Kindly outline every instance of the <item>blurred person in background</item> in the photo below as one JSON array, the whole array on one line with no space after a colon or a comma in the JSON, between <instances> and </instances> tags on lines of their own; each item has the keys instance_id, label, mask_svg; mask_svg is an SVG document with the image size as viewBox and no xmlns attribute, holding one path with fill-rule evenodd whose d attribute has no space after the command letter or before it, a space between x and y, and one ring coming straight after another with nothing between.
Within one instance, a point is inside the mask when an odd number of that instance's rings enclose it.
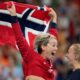
<instances>
[{"instance_id":1,"label":"blurred person in background","mask_svg":"<svg viewBox=\"0 0 80 80\"><path fill-rule=\"evenodd\" d=\"M70 75L68 79L65 80L80 80L80 44L76 43L77 44L72 44L69 49L68 52L67 57L70 61L70 63L71 63L73 67L73 71L71 75Z\"/></svg>"},{"instance_id":2,"label":"blurred person in background","mask_svg":"<svg viewBox=\"0 0 80 80\"><path fill-rule=\"evenodd\" d=\"M5 79L3 74L4 68L4 67L1 63L0 65L0 80L4 80Z\"/></svg>"},{"instance_id":3,"label":"blurred person in background","mask_svg":"<svg viewBox=\"0 0 80 80\"><path fill-rule=\"evenodd\" d=\"M0 48L0 80L4 80L3 72L4 70L4 66L2 64L3 55L1 45Z\"/></svg>"},{"instance_id":4,"label":"blurred person in background","mask_svg":"<svg viewBox=\"0 0 80 80\"><path fill-rule=\"evenodd\" d=\"M21 68L18 66L17 67L17 63L16 63L14 58L10 56L9 59L9 63L8 70L9 68L8 77L6 78L11 78L13 80L14 77L14 80L22 80L23 76Z\"/></svg>"},{"instance_id":5,"label":"blurred person in background","mask_svg":"<svg viewBox=\"0 0 80 80\"><path fill-rule=\"evenodd\" d=\"M54 80L55 77L53 68L51 59L54 58L55 55L57 51L57 47L58 43L57 41L57 37L53 35L47 33L45 34L38 35L35 40L34 46L37 51L36 51L31 48L30 48L28 44L23 36L22 32L21 31L19 23L16 16L16 11L15 6L12 2L12 6L10 8L7 4L7 8L10 13L12 17L13 22L12 23L13 28L17 43L18 46L20 50L21 54L23 58L23 68L25 80L30 80L28 79L33 80ZM51 7L50 10L49 15L51 16L51 20L52 24L56 24L57 22L57 15L53 9Z\"/></svg>"},{"instance_id":6,"label":"blurred person in background","mask_svg":"<svg viewBox=\"0 0 80 80\"><path fill-rule=\"evenodd\" d=\"M63 61L64 60L58 59L56 59L53 64L54 64L54 69L58 70L57 71L57 75L58 73L56 80L65 80L65 72L64 74L65 70L65 65Z\"/></svg>"},{"instance_id":7,"label":"blurred person in background","mask_svg":"<svg viewBox=\"0 0 80 80\"><path fill-rule=\"evenodd\" d=\"M71 65L69 62L69 61L64 55L63 59L59 54L58 58L57 56L53 63L54 64L54 68L57 72L57 76L56 80L66 80L67 76L68 78L72 72L73 67Z\"/></svg>"},{"instance_id":8,"label":"blurred person in background","mask_svg":"<svg viewBox=\"0 0 80 80\"><path fill-rule=\"evenodd\" d=\"M39 6L42 6L42 0L25 0L26 3Z\"/></svg>"},{"instance_id":9,"label":"blurred person in background","mask_svg":"<svg viewBox=\"0 0 80 80\"><path fill-rule=\"evenodd\" d=\"M52 2L52 0L41 0L41 1L43 5L51 6Z\"/></svg>"},{"instance_id":10,"label":"blurred person in background","mask_svg":"<svg viewBox=\"0 0 80 80\"><path fill-rule=\"evenodd\" d=\"M18 57L19 56L14 55L18 52L17 51L14 47L9 44L6 44L0 47L0 80L10 80L8 79L13 80L22 80L23 77L21 68L22 67L18 66L20 60L21 61Z\"/></svg>"},{"instance_id":11,"label":"blurred person in background","mask_svg":"<svg viewBox=\"0 0 80 80\"><path fill-rule=\"evenodd\" d=\"M11 44L6 44L2 46L2 53L3 53L3 63L5 66L8 66L9 65L9 57L12 57L15 60L16 63L18 63L16 61L18 61L18 60L21 61L21 60L19 60L18 56L14 54L17 54L18 51L15 49L15 47L13 47ZM18 60L17 60L18 59Z\"/></svg>"}]
</instances>

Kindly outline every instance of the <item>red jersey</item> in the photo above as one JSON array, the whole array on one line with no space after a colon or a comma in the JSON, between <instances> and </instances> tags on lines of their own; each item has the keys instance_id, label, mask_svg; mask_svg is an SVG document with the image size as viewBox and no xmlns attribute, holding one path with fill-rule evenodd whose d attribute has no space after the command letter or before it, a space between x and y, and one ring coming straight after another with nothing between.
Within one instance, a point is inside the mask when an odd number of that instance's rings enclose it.
<instances>
[{"instance_id":1,"label":"red jersey","mask_svg":"<svg viewBox=\"0 0 80 80\"><path fill-rule=\"evenodd\" d=\"M30 75L38 76L44 78L46 80L54 80L54 76L52 67L53 66L49 63L50 62L45 59L33 49L30 48L28 44L21 31L20 26L18 22L14 23L13 22L12 26L16 39L17 44L22 56L23 60L22 66L23 68L24 78L25 78Z\"/></svg>"}]
</instances>

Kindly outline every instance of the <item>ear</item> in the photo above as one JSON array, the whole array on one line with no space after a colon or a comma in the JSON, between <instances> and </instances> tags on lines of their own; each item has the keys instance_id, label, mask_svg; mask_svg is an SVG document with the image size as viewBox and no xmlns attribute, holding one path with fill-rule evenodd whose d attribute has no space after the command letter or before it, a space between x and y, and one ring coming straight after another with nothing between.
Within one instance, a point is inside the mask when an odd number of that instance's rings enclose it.
<instances>
[{"instance_id":1,"label":"ear","mask_svg":"<svg viewBox=\"0 0 80 80\"><path fill-rule=\"evenodd\" d=\"M46 46L42 45L41 44L42 51L45 51L46 50Z\"/></svg>"}]
</instances>

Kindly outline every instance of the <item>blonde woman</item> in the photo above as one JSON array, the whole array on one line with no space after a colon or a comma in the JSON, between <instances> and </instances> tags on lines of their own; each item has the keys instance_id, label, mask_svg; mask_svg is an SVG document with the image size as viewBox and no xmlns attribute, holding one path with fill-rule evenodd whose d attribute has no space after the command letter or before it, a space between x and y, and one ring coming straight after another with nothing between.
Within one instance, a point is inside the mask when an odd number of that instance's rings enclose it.
<instances>
[{"instance_id":1,"label":"blonde woman","mask_svg":"<svg viewBox=\"0 0 80 80\"><path fill-rule=\"evenodd\" d=\"M70 77L68 77L70 78L66 80L80 80L80 44L74 44L72 45L71 45L68 51L68 55L67 56L70 61L70 62L72 65L74 69Z\"/></svg>"},{"instance_id":2,"label":"blonde woman","mask_svg":"<svg viewBox=\"0 0 80 80\"><path fill-rule=\"evenodd\" d=\"M57 46L58 44L56 36L50 34L46 34L38 35L35 40L35 44L34 44L36 51L34 49L30 48L28 44L27 43L26 39L24 38L20 28L20 25L16 16L16 11L15 6L12 2L12 6L8 6L7 4L7 8L10 13L12 17L12 22L13 20L12 25L12 27L15 35L17 44L23 58L23 64L22 62L23 67L24 77L25 80L54 80L54 72L51 60L52 56L53 58L56 53L57 51ZM51 18L52 25L57 23L57 16L54 10L52 9L50 9L49 16L50 14Z\"/></svg>"}]
</instances>

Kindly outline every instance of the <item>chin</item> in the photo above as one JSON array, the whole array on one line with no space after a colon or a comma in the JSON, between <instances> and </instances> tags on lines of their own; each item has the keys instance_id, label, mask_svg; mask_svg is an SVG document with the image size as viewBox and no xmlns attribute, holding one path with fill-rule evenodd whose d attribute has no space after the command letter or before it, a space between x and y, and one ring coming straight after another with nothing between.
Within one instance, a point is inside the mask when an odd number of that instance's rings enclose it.
<instances>
[{"instance_id":1,"label":"chin","mask_svg":"<svg viewBox=\"0 0 80 80\"><path fill-rule=\"evenodd\" d=\"M55 56L54 55L51 59L53 62L55 60Z\"/></svg>"},{"instance_id":2,"label":"chin","mask_svg":"<svg viewBox=\"0 0 80 80\"><path fill-rule=\"evenodd\" d=\"M50 60L54 60L54 57L56 57L51 55L49 58Z\"/></svg>"}]
</instances>

